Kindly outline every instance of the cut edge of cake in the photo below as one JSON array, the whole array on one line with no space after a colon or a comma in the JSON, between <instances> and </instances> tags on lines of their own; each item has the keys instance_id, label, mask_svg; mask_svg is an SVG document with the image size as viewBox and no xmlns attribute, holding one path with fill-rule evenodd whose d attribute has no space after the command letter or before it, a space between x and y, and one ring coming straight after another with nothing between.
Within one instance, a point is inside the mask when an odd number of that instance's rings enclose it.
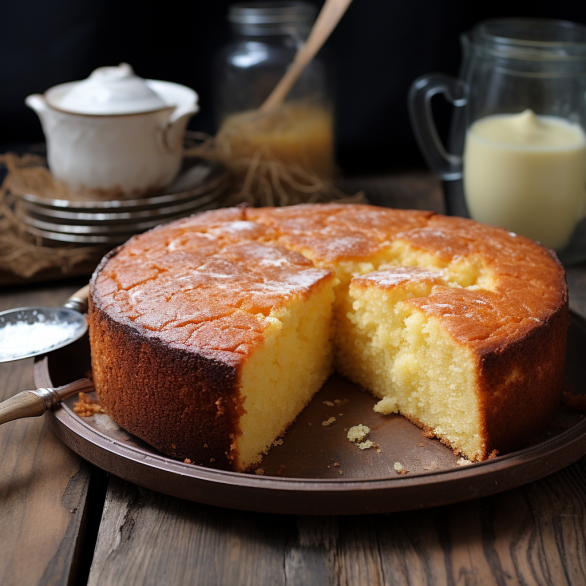
<instances>
[{"instance_id":1,"label":"cut edge of cake","mask_svg":"<svg viewBox=\"0 0 586 586\"><path fill-rule=\"evenodd\" d=\"M331 332L332 310L334 299L334 287L337 283L336 277L331 273L313 286L306 295L293 297L286 306L275 311L266 319L270 323L263 342L243 365L240 376L240 394L243 412L239 422L239 430L231 449L235 469L239 471L249 470L257 466L273 445L287 430L333 372L333 358Z\"/></svg>"}]
</instances>

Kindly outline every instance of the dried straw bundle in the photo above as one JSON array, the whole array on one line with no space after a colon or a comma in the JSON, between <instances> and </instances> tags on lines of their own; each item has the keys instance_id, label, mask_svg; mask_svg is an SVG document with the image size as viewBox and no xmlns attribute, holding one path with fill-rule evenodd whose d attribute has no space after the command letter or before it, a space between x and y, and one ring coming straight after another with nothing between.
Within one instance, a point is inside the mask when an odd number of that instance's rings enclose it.
<instances>
[{"instance_id":1,"label":"dried straw bundle","mask_svg":"<svg viewBox=\"0 0 586 586\"><path fill-rule=\"evenodd\" d=\"M0 156L0 164L5 166L8 171L0 187L0 271L5 271L24 278L29 278L44 270L57 269L64 274L70 273L75 267L87 261L98 262L105 251L104 247L71 245L57 246L44 246L40 240L26 234L21 223L13 213L12 205L16 193L41 193L46 196L63 199L67 199L67 191L59 190L59 185L44 166L46 162L44 158L36 155L28 154L22 157L9 153Z\"/></svg>"},{"instance_id":2,"label":"dried straw bundle","mask_svg":"<svg viewBox=\"0 0 586 586\"><path fill-rule=\"evenodd\" d=\"M235 205L243 203L253 207L272 206L285 206L306 203L334 202L343 203L363 203L367 201L363 191L351 196L338 189L328 180L298 165L284 162L272 156L268 146L262 146L254 151L251 156L240 156L232 152L233 142L231 138L220 133L215 137L195 132L187 132L187 138L192 144L185 151L186 156L197 156L220 161L226 166L230 174L230 186L228 190L229 195L223 205Z\"/></svg>"}]
</instances>

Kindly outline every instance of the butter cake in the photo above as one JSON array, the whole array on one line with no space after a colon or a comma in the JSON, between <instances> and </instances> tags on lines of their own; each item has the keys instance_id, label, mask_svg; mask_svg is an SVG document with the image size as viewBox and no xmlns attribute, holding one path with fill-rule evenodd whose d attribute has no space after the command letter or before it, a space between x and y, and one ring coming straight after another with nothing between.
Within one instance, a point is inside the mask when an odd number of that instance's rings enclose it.
<instances>
[{"instance_id":1,"label":"butter cake","mask_svg":"<svg viewBox=\"0 0 586 586\"><path fill-rule=\"evenodd\" d=\"M375 409L384 413L399 412L472 461L516 449L546 426L556 412L562 393L568 312L565 272L552 252L525 238L466 219L440 216L431 212L396 210L363 205L318 204L276 208L217 210L168 224L136 237L106 256L92 277L90 297L90 337L94 380L101 405L121 426L168 455L206 466L243 471L255 468L276 440L282 436L334 369L378 397Z\"/></svg>"}]
</instances>

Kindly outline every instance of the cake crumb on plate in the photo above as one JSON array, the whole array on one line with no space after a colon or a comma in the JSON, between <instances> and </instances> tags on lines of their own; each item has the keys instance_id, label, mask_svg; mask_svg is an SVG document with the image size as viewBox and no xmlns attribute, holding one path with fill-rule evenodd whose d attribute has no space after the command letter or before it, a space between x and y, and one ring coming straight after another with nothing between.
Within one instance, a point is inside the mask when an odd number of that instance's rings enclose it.
<instances>
[{"instance_id":1,"label":"cake crumb on plate","mask_svg":"<svg viewBox=\"0 0 586 586\"><path fill-rule=\"evenodd\" d=\"M99 403L95 401L84 392L80 392L78 396L79 396L79 400L74 405L73 411L80 417L90 417L97 413L102 413L104 412L102 408Z\"/></svg>"},{"instance_id":2,"label":"cake crumb on plate","mask_svg":"<svg viewBox=\"0 0 586 586\"><path fill-rule=\"evenodd\" d=\"M564 391L562 397L562 405L567 408L571 410L586 410L586 396L576 395L568 391Z\"/></svg>"},{"instance_id":3,"label":"cake crumb on plate","mask_svg":"<svg viewBox=\"0 0 586 586\"><path fill-rule=\"evenodd\" d=\"M473 464L473 462L467 459L462 457L456 463L457 466L465 466Z\"/></svg>"},{"instance_id":4,"label":"cake crumb on plate","mask_svg":"<svg viewBox=\"0 0 586 586\"><path fill-rule=\"evenodd\" d=\"M350 427L347 433L348 440L354 443L360 442L365 440L367 436L370 432L370 428L362 424L358 424L358 425Z\"/></svg>"}]
</instances>

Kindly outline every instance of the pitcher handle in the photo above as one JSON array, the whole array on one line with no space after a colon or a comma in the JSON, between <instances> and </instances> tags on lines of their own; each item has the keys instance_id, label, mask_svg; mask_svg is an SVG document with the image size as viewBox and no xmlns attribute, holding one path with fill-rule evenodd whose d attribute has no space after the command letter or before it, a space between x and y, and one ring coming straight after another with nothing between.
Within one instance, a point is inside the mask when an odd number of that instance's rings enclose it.
<instances>
[{"instance_id":1,"label":"pitcher handle","mask_svg":"<svg viewBox=\"0 0 586 586\"><path fill-rule=\"evenodd\" d=\"M411 122L418 145L430 169L444 180L449 181L460 179L462 175L462 157L447 152L439 137L433 118L431 107L431 98L440 92L453 105L457 107L464 106L467 102L468 87L463 81L441 73L434 73L421 76L414 81L410 88L408 103Z\"/></svg>"}]
</instances>

